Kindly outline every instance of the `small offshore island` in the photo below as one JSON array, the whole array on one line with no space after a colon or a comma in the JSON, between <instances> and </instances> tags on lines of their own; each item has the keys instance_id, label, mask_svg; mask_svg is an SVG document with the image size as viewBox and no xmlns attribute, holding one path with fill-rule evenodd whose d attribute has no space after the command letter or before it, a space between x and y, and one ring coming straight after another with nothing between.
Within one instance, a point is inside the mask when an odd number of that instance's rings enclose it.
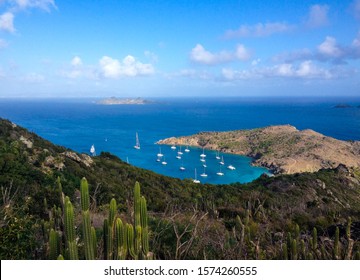
<instances>
[{"instance_id":1,"label":"small offshore island","mask_svg":"<svg viewBox=\"0 0 360 280\"><path fill-rule=\"evenodd\" d=\"M154 102L138 97L139 98L123 98L112 97L104 99L95 102L96 104L105 105L139 105L150 104Z\"/></svg>"},{"instance_id":2,"label":"small offshore island","mask_svg":"<svg viewBox=\"0 0 360 280\"><path fill-rule=\"evenodd\" d=\"M199 147L203 147L210 150L217 150L224 153L230 153L252 157L254 165L268 168L275 174L290 174L306 172L315 172L321 169L328 168L335 168L341 164L351 167L360 167L360 141L343 141L323 135L310 129L304 130L299 130L290 125L279 125L256 129L221 132L201 132L192 136L180 137L173 137L158 141L157 144L176 145L187 145Z\"/></svg>"}]
</instances>

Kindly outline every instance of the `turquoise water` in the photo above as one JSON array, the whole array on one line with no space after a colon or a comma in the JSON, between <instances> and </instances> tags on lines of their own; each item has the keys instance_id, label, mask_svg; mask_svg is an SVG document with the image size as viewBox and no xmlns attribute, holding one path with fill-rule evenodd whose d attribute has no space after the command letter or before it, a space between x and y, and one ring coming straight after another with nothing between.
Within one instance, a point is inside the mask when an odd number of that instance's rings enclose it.
<instances>
[{"instance_id":1,"label":"turquoise water","mask_svg":"<svg viewBox=\"0 0 360 280\"><path fill-rule=\"evenodd\" d=\"M107 106L94 104L92 100L0 100L0 117L9 119L51 141L79 152L89 153L90 147L94 144L97 152L108 151L118 156L126 162L127 158L131 164L173 177L184 178L193 178L196 167L198 179L204 182L217 184L252 181L266 171L266 169L250 166L251 160L246 157L224 154L225 164L221 170L226 174L221 177L215 174L219 171L219 164L215 157L215 151L206 151L207 178L199 177L204 171L200 158L201 150L192 147L190 153L184 153L181 160L176 158L176 151L171 150L169 146L162 146L162 151L168 164L164 165L156 161L159 147L155 142L162 139L174 136L190 135L202 131L221 131L256 128L270 125L289 124L293 125L300 129L312 129L329 136L344 140L360 140L360 102L360 98L345 99L341 98L328 99L302 98L275 98L271 99L255 98L235 98L219 99L190 98L186 99L159 99L157 104ZM136 131L138 133L141 146L141 150L134 149ZM346 103L354 106L350 108L333 108L337 103ZM225 167L231 163L237 169L232 171ZM181 165L185 167L185 172L178 169Z\"/></svg>"}]
</instances>

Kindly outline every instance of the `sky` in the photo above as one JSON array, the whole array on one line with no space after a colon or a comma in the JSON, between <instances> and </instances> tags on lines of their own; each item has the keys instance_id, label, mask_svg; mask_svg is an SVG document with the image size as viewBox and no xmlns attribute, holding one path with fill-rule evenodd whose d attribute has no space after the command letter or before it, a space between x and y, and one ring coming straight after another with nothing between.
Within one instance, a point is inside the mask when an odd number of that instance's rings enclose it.
<instances>
[{"instance_id":1,"label":"sky","mask_svg":"<svg viewBox=\"0 0 360 280\"><path fill-rule=\"evenodd\" d=\"M260 0L191 0L164 1L156 0L141 1L135 0L0 0L0 98L67 97L105 97L218 96L360 96L360 0L291 1L279 0L266 1Z\"/></svg>"}]
</instances>

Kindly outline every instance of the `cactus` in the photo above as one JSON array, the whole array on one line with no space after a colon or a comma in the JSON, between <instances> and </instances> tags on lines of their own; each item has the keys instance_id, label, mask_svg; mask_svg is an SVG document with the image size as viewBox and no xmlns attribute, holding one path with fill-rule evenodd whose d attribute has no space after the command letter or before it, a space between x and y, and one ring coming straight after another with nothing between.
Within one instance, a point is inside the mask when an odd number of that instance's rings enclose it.
<instances>
[{"instance_id":1,"label":"cactus","mask_svg":"<svg viewBox=\"0 0 360 280\"><path fill-rule=\"evenodd\" d=\"M49 258L53 260L57 259L58 253L59 255L58 244L58 232L57 232L53 229L50 230L49 241Z\"/></svg>"},{"instance_id":2,"label":"cactus","mask_svg":"<svg viewBox=\"0 0 360 280\"><path fill-rule=\"evenodd\" d=\"M82 225L84 241L85 254L85 258L88 260L92 260L95 258L93 242L92 241L91 225L90 214L89 205L90 207L90 200L88 183L86 179L82 178L80 186L81 203L82 213Z\"/></svg>"},{"instance_id":3,"label":"cactus","mask_svg":"<svg viewBox=\"0 0 360 280\"><path fill-rule=\"evenodd\" d=\"M284 260L288 260L288 247L286 243L284 243L282 247L282 259Z\"/></svg>"},{"instance_id":4,"label":"cactus","mask_svg":"<svg viewBox=\"0 0 360 280\"><path fill-rule=\"evenodd\" d=\"M80 186L81 200L81 207L83 211L89 210L90 201L89 192L88 182L87 182L86 178L82 178Z\"/></svg>"},{"instance_id":5,"label":"cactus","mask_svg":"<svg viewBox=\"0 0 360 280\"><path fill-rule=\"evenodd\" d=\"M351 224L352 222L351 217L349 217L346 229L347 246L346 250L345 257L346 260L350 260L353 253L354 240L352 239L351 238Z\"/></svg>"},{"instance_id":6,"label":"cactus","mask_svg":"<svg viewBox=\"0 0 360 280\"><path fill-rule=\"evenodd\" d=\"M142 250L145 257L145 258L148 256L149 252L149 238L148 227L148 223L147 206L145 197L142 196L140 200L141 221L141 229L142 227L141 234Z\"/></svg>"},{"instance_id":7,"label":"cactus","mask_svg":"<svg viewBox=\"0 0 360 280\"><path fill-rule=\"evenodd\" d=\"M113 197L110 202L110 206L108 222L109 223L108 228L108 240L107 244L108 248L108 254L107 259L113 259L114 243L113 244L114 236L114 229L115 219L117 211L117 204L115 199Z\"/></svg>"},{"instance_id":8,"label":"cactus","mask_svg":"<svg viewBox=\"0 0 360 280\"><path fill-rule=\"evenodd\" d=\"M69 197L65 197L64 208L64 220L65 238L69 255L69 259L74 260L78 259L78 251L75 238L74 214L74 212L72 204L70 201Z\"/></svg>"},{"instance_id":9,"label":"cactus","mask_svg":"<svg viewBox=\"0 0 360 280\"><path fill-rule=\"evenodd\" d=\"M91 230L91 226L90 215L89 210L87 210L82 212L82 224L84 240L85 256L86 259L89 260L93 260L95 257L93 247L92 237Z\"/></svg>"},{"instance_id":10,"label":"cactus","mask_svg":"<svg viewBox=\"0 0 360 280\"><path fill-rule=\"evenodd\" d=\"M127 241L125 238L125 233L124 226L120 218L117 218L115 224L115 250L116 248L115 258L120 260L124 260L126 257L127 252L126 248L127 248L125 245Z\"/></svg>"},{"instance_id":11,"label":"cactus","mask_svg":"<svg viewBox=\"0 0 360 280\"><path fill-rule=\"evenodd\" d=\"M91 230L91 239L94 255L94 259L96 259L97 253L97 242L96 231L94 227L92 225Z\"/></svg>"},{"instance_id":12,"label":"cactus","mask_svg":"<svg viewBox=\"0 0 360 280\"><path fill-rule=\"evenodd\" d=\"M130 255L133 259L137 259L137 255L135 254L134 243L134 229L132 225L131 224L127 224L127 243L128 251Z\"/></svg>"},{"instance_id":13,"label":"cactus","mask_svg":"<svg viewBox=\"0 0 360 280\"><path fill-rule=\"evenodd\" d=\"M63 255L60 254L57 258L57 260L64 260L64 259Z\"/></svg>"},{"instance_id":14,"label":"cactus","mask_svg":"<svg viewBox=\"0 0 360 280\"><path fill-rule=\"evenodd\" d=\"M109 240L108 234L109 236L109 224L108 219L104 219L103 226L103 242L104 252L104 256L103 256L105 260L108 260L109 254L109 248L108 244Z\"/></svg>"},{"instance_id":15,"label":"cactus","mask_svg":"<svg viewBox=\"0 0 360 280\"><path fill-rule=\"evenodd\" d=\"M296 239L293 239L291 245L291 252L292 260L297 260L298 256L297 251L297 244Z\"/></svg>"}]
</instances>

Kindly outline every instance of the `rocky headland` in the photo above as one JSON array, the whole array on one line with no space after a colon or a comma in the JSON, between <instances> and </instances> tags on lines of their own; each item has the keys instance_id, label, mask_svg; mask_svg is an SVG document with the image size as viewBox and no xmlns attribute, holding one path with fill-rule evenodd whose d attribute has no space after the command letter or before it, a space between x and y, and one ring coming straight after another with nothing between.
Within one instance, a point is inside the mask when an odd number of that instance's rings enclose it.
<instances>
[{"instance_id":1,"label":"rocky headland","mask_svg":"<svg viewBox=\"0 0 360 280\"><path fill-rule=\"evenodd\" d=\"M314 172L326 168L335 168L341 164L351 167L360 167L360 141L343 141L331 138L309 129L303 130L299 130L290 125L279 125L249 130L243 130L224 132L201 132L191 136L177 137L173 137L158 141L158 144L177 145L188 145L213 150L218 150L224 153L230 153L248 156L253 158L253 164L257 166L262 166L270 169L275 174L291 174L303 172Z\"/></svg>"}]
</instances>

